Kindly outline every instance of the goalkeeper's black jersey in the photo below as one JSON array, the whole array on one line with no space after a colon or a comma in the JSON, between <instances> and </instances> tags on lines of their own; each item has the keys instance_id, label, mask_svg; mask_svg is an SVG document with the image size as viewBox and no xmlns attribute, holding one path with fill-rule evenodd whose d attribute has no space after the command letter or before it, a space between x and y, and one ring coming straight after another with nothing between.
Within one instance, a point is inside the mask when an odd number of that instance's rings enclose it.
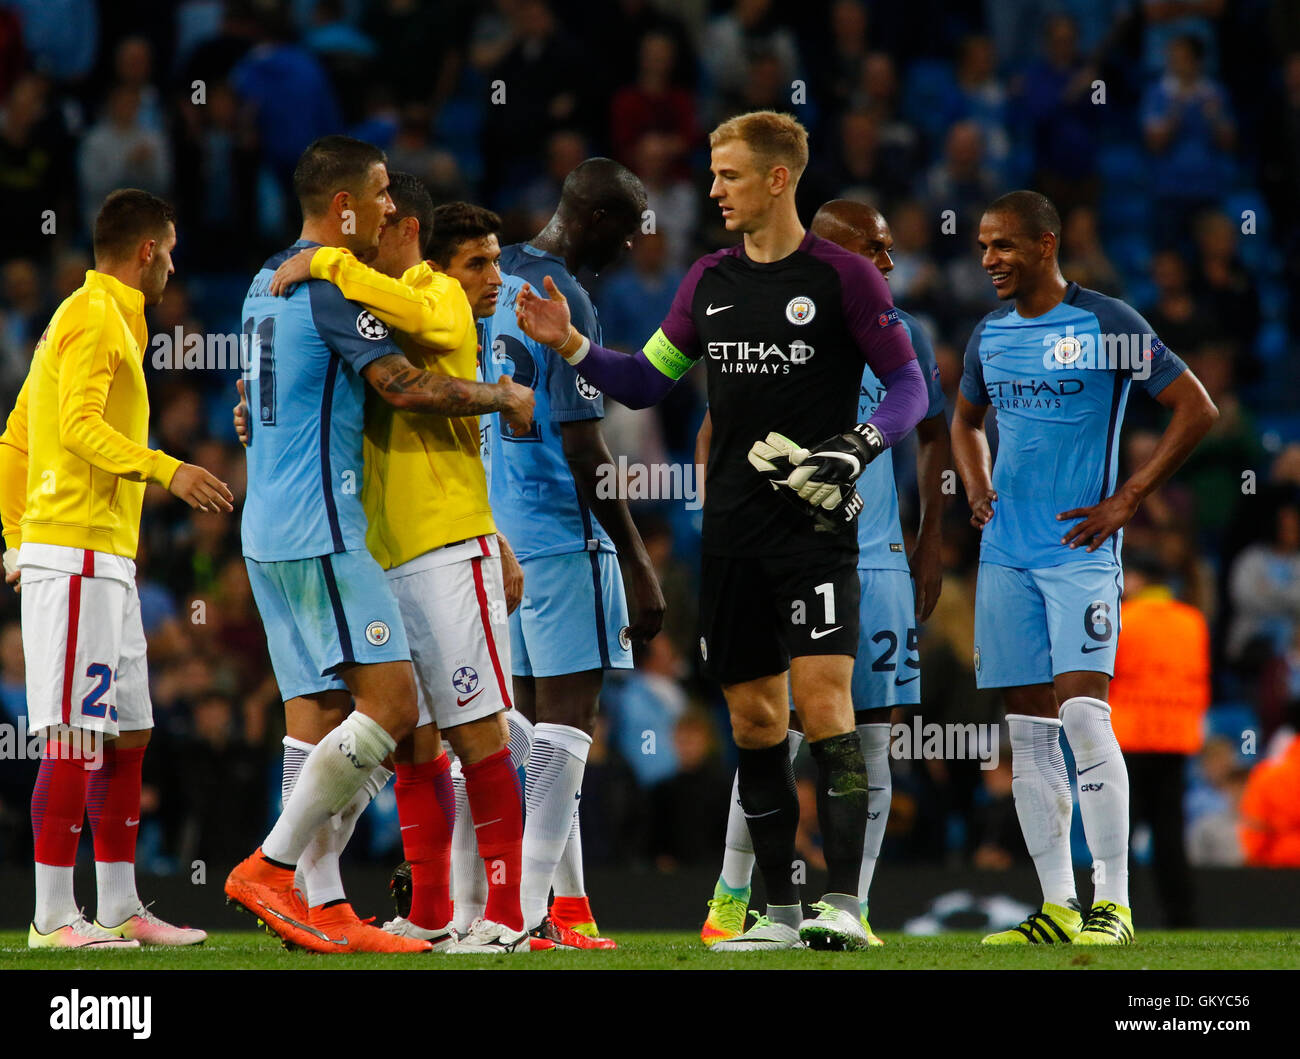
<instances>
[{"instance_id":1,"label":"goalkeeper's black jersey","mask_svg":"<svg viewBox=\"0 0 1300 1059\"><path fill-rule=\"evenodd\" d=\"M914 358L907 332L900 322L883 276L871 262L809 232L793 254L772 263L751 262L740 245L705 256L692 265L655 340L667 339L667 355L705 361L712 428L703 516L703 551L715 555L780 555L830 546L856 551L856 528L851 522L835 533L814 532L812 519L776 493L746 460L751 444L773 430L808 448L855 425L864 360L880 378Z\"/></svg>"}]
</instances>

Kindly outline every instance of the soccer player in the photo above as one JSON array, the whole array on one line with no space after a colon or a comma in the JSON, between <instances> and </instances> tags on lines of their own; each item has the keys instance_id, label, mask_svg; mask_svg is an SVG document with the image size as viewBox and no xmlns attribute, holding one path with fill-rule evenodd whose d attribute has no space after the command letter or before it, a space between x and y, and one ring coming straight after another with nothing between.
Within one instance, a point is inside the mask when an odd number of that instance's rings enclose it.
<instances>
[{"instance_id":1,"label":"soccer player","mask_svg":"<svg viewBox=\"0 0 1300 1059\"><path fill-rule=\"evenodd\" d=\"M392 933L441 943L448 940L452 777L439 734L451 743L460 765L469 812L478 823L462 822L486 865L487 896L450 952L529 952L519 900L523 813L515 761L508 748L503 713L510 707L508 601L500 556L505 557L492 520L476 417L439 418L395 409L375 396L367 403L362 498L368 519L367 546L386 573L400 606L416 673L420 716L410 761L396 760L398 810L412 881L412 909L384 927ZM413 364L439 374L473 381L477 371L477 332L447 311L449 278L459 284L475 319L493 315L500 290L498 216L466 202L434 207L425 185L411 173L391 173L389 189L397 212L386 225L371 269L343 248L308 248L285 260L271 280L271 292L284 294L306 279L326 280L388 325ZM342 900L336 854L329 859L330 878L319 896ZM315 923L319 904L316 885L308 878L308 902ZM327 824L325 830L340 850L348 835ZM289 748L304 758L311 745Z\"/></svg>"},{"instance_id":2,"label":"soccer player","mask_svg":"<svg viewBox=\"0 0 1300 1059\"><path fill-rule=\"evenodd\" d=\"M910 559L904 553L892 452L871 463L857 484L874 502L857 517L860 600L858 653L851 681L855 723L868 773L868 812L858 889L863 925L870 945L883 945L868 923L869 891L888 819L892 794L889 754L891 708L920 704L920 672L917 625L930 617L942 584L941 526L944 503L941 478L951 462L948 427L938 369L928 335L908 313L898 310L925 378L928 394L927 416L917 424L920 515L915 547ZM743 933L755 855L737 792L733 786L723 865L700 937L707 944ZM890 253L894 242L886 219L873 206L848 200L833 200L823 205L813 219L810 231L872 261L886 281L894 266ZM866 366L861 382L858 418L864 422L875 412L884 393L878 377ZM700 434L697 463L706 463L712 420L707 412ZM804 737L794 716L787 739L792 762Z\"/></svg>"},{"instance_id":3,"label":"soccer player","mask_svg":"<svg viewBox=\"0 0 1300 1059\"><path fill-rule=\"evenodd\" d=\"M739 794L770 904L746 934L713 944L714 951L744 951L803 947L858 948L867 945L857 894L868 808L868 777L853 717L850 683L858 636L857 540L850 503L853 483L871 461L914 427L926 409L926 385L882 275L868 260L804 230L797 216L793 192L808 159L806 131L790 116L760 110L726 121L711 133L713 188L727 230L743 233L743 243L698 259L677 291L669 316L640 352L630 357L604 348L573 327L563 294L546 280L546 299L525 287L515 302L522 326L536 339L551 345L593 386L634 408L660 401L690 366L706 360L712 432L704 508L701 604L702 653L707 671L723 685L739 755ZM817 802L829 875L829 891L805 920L793 867L798 804L787 744L790 692L818 771ZM805 452L784 485L751 467L749 453L766 436L808 445L829 429L836 432ZM864 360L887 391L868 421L855 424ZM827 530L777 493L784 488L816 506L831 499L838 521Z\"/></svg>"},{"instance_id":4,"label":"soccer player","mask_svg":"<svg viewBox=\"0 0 1300 1059\"><path fill-rule=\"evenodd\" d=\"M248 448L248 490L242 526L244 553L289 723L297 731L334 724L315 741L279 818L260 848L231 872L225 892L287 942L318 952L343 951L351 944L348 933L336 935L312 925L307 907L294 893L294 868L323 823L349 806L367 783L377 790L388 777L381 763L413 732L418 719L417 690L399 604L380 565L366 550L367 521L357 486L363 484L363 403L366 383L398 410L466 417L500 409L523 430L531 423L532 392L505 379L494 387L414 367L395 343L384 324L328 282L301 283L287 299L271 293L272 277L283 261L309 245L344 247L359 257L374 258L386 220L394 214L383 151L344 136L326 136L304 150L293 179L304 217L299 242L269 259L254 279L244 303L244 332L255 346L246 386L251 414ZM460 287L443 278L449 303L462 328L470 326L468 306ZM429 941L391 936L390 940L427 950ZM349 691L356 707L347 713Z\"/></svg>"},{"instance_id":5,"label":"soccer player","mask_svg":"<svg viewBox=\"0 0 1300 1059\"><path fill-rule=\"evenodd\" d=\"M502 251L502 310L484 324L483 367L485 380L508 372L537 392L537 418L530 432L513 431L504 421L491 424L484 433L493 512L517 552L525 577L524 603L510 618L516 706L536 724L527 775L522 898L526 927L557 944L576 948L613 948L613 941L599 938L585 893L578 822L580 791L604 669L631 668L630 641L653 638L661 626L665 603L652 565L623 499L603 496L596 486L601 467L613 461L597 425L603 414L603 398L551 349L529 338L517 325L512 309L517 292L528 282L564 291L575 316L590 333L599 334L594 306L573 275L581 267L598 272L614 261L639 228L646 205L645 189L631 171L607 158L581 162L565 179L557 211L537 237ZM630 620L620 568L627 575L636 605ZM548 913L552 886L557 896Z\"/></svg>"},{"instance_id":6,"label":"soccer player","mask_svg":"<svg viewBox=\"0 0 1300 1059\"><path fill-rule=\"evenodd\" d=\"M1169 478L1211 426L1218 412L1193 373L1163 344L1142 317L1123 302L1066 281L1058 267L1060 219L1051 201L1035 191L1008 192L988 205L978 229L983 264L1003 305L983 318L969 340L952 432L953 453L982 542L977 587L974 659L978 687L1003 689L1013 757L1013 794L1020 824L1042 886L1043 906L1017 927L985 937L988 944L1128 944L1134 937L1128 890L1129 782L1107 703L1120 620L1122 530L1145 496ZM1120 430L1129 391L1134 381L1173 413L1154 454L1117 489ZM1072 801L1060 737L1063 731L1075 758L1081 816L1093 861L1094 901L1084 916L1077 901L1069 847ZM998 411L999 449L994 466L983 424L990 405Z\"/></svg>"},{"instance_id":7,"label":"soccer player","mask_svg":"<svg viewBox=\"0 0 1300 1059\"><path fill-rule=\"evenodd\" d=\"M48 738L31 803L35 850L36 906L27 941L31 948L128 948L200 944L205 931L171 926L145 908L137 895L134 862L141 807L141 768L153 723L135 563L145 483L158 483L199 511L233 511L231 491L208 471L147 447L149 407L141 359L148 344L144 308L159 303L170 275L176 238L173 207L147 192L127 188L108 195L94 221L94 264L83 285L60 304L35 349L31 366L0 442L0 516L3 522L6 580L20 586L29 723ZM87 923L74 896L74 868L79 837L88 808L94 845L97 893L96 922Z\"/></svg>"}]
</instances>

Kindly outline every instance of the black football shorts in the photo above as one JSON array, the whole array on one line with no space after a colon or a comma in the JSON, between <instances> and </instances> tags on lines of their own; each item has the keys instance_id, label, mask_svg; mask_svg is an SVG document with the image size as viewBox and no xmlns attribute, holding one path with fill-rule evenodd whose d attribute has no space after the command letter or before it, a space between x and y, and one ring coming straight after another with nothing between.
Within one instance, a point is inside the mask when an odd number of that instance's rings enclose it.
<instances>
[{"instance_id":1,"label":"black football shorts","mask_svg":"<svg viewBox=\"0 0 1300 1059\"><path fill-rule=\"evenodd\" d=\"M790 555L755 557L703 555L700 602L701 652L705 673L725 686L785 672L792 657L816 655L856 655L858 645L860 588L856 549L829 548Z\"/></svg>"}]
</instances>

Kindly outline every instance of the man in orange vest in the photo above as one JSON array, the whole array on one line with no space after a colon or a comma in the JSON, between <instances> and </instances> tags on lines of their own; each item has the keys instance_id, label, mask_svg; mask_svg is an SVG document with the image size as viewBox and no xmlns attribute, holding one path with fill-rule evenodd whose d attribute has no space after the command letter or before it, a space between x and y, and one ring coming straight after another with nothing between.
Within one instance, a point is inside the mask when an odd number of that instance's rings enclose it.
<instances>
[{"instance_id":1,"label":"man in orange vest","mask_svg":"<svg viewBox=\"0 0 1300 1059\"><path fill-rule=\"evenodd\" d=\"M1284 868L1300 868L1300 735L1294 735L1281 752L1257 764L1248 776L1240 807L1241 816L1240 837L1246 861L1249 866ZM1300 731L1300 704L1292 702L1289 723L1293 729Z\"/></svg>"},{"instance_id":2,"label":"man in orange vest","mask_svg":"<svg viewBox=\"0 0 1300 1059\"><path fill-rule=\"evenodd\" d=\"M1129 769L1131 821L1146 821L1153 834L1153 862L1157 887L1168 927L1185 927L1193 924L1192 885L1185 848L1183 804L1187 758L1199 752L1204 740L1204 718L1210 702L1210 656L1208 624L1199 610L1174 598L1159 560L1148 553L1125 554L1121 625L1111 690L1112 724Z\"/></svg>"}]
</instances>

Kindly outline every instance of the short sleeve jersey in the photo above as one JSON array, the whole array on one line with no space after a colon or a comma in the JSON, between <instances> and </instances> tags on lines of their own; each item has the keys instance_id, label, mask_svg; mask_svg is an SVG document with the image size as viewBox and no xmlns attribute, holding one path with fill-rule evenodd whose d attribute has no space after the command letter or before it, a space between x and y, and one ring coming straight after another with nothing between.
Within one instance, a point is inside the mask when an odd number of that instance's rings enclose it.
<instances>
[{"instance_id":1,"label":"short sleeve jersey","mask_svg":"<svg viewBox=\"0 0 1300 1059\"><path fill-rule=\"evenodd\" d=\"M247 450L248 486L242 521L243 555L260 562L291 560L365 548L367 523L361 500L363 468L364 367L384 355L400 353L385 325L356 303L346 299L335 285L318 279L299 284L288 298L270 295L268 283L282 261L312 243L301 241L267 260L253 280L243 304L242 325L250 434Z\"/></svg>"},{"instance_id":2,"label":"short sleeve jersey","mask_svg":"<svg viewBox=\"0 0 1300 1059\"><path fill-rule=\"evenodd\" d=\"M521 243L505 247L499 260L504 280L495 314L482 321L482 371L485 382L493 383L506 374L535 391L534 426L524 435L511 434L498 413L484 418L481 433L492 510L497 527L505 535L520 560L583 551L616 551L610 538L580 496L563 450L562 423L603 418L603 399L599 391L583 380L555 351L527 337L517 325L513 306L524 281L535 291L544 293L543 278L549 275L568 301L574 327L599 342L601 330L590 298L559 257Z\"/></svg>"},{"instance_id":3,"label":"short sleeve jersey","mask_svg":"<svg viewBox=\"0 0 1300 1059\"><path fill-rule=\"evenodd\" d=\"M838 532L815 532L811 519L782 497L747 462L751 444L774 431L807 448L855 425L865 361L879 379L915 358L908 335L882 276L869 261L809 232L793 253L775 262L753 262L739 245L702 257L689 270L661 327L645 347L645 355L664 372L677 379L696 361L705 361L713 431L707 468L702 543L705 554L743 556L792 554L834 546L857 551L856 527L848 523ZM870 507L878 498L863 496Z\"/></svg>"},{"instance_id":4,"label":"short sleeve jersey","mask_svg":"<svg viewBox=\"0 0 1300 1059\"><path fill-rule=\"evenodd\" d=\"M1184 362L1161 342L1145 319L1123 301L1069 283L1064 299L1047 313L1026 320L1010 305L991 312L975 327L965 353L961 392L970 402L995 407L1000 439L991 482L998 495L993 517L982 533L981 561L1022 569L1053 567L1075 561L1120 560L1122 531L1094 553L1062 546L1061 540L1071 523L1056 520L1061 512L1095 505L1114 493L1117 481L1120 432L1131 383L1136 382L1154 397L1186 370Z\"/></svg>"},{"instance_id":5,"label":"short sleeve jersey","mask_svg":"<svg viewBox=\"0 0 1300 1059\"><path fill-rule=\"evenodd\" d=\"M892 448L879 456L864 470L856 486L866 502L857 520L859 553L858 568L909 570L900 518ZM903 310L896 310L908 333L927 387L927 418L945 415L945 400L940 381L940 374L930 340L919 323ZM884 387L870 367L863 369L857 416L859 421L866 421L876 410L885 393Z\"/></svg>"}]
</instances>

